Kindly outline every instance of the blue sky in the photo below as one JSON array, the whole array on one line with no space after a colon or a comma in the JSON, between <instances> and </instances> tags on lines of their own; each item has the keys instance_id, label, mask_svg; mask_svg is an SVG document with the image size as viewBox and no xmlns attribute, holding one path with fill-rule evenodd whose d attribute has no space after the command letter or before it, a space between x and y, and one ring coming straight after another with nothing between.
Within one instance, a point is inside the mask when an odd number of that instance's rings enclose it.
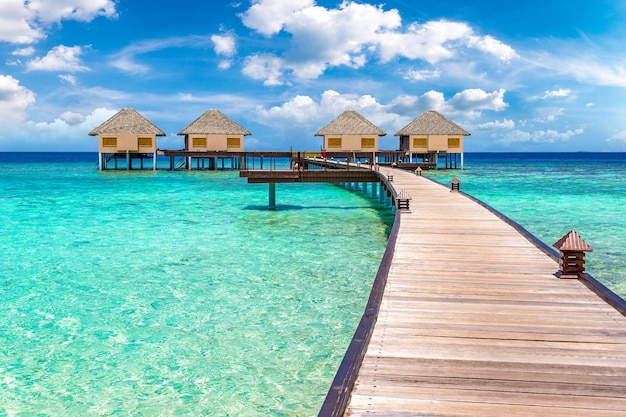
<instances>
[{"instance_id":1,"label":"blue sky","mask_svg":"<svg viewBox=\"0 0 626 417\"><path fill-rule=\"evenodd\" d=\"M177 133L210 107L218 109L253 133L245 141L246 150L319 150L322 140L313 134L345 110L354 109L387 132L379 145L385 149L397 149L398 139L393 134L427 109L437 110L472 133L466 140L465 151L626 151L626 4L623 0L494 2L490 1L371 1L257 0L240 2L113 0L0 0L0 135L0 151L97 151L96 139L86 134L123 107L135 108L168 134L157 143L160 148L177 149L183 146Z\"/></svg>"}]
</instances>

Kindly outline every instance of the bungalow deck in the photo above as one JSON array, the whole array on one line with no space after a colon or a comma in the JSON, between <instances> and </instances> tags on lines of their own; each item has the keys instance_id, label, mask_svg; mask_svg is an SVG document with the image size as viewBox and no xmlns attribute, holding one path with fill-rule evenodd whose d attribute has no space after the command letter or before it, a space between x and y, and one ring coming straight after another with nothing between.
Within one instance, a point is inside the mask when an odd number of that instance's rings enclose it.
<instances>
[{"instance_id":1,"label":"bungalow deck","mask_svg":"<svg viewBox=\"0 0 626 417\"><path fill-rule=\"evenodd\" d=\"M392 234L363 317L319 414L325 416L625 416L626 410L626 303L584 272L578 279L559 279L555 275L559 268L556 253L525 235L488 209L464 195L406 171L394 169L392 185L397 193L411 194L410 210L398 211Z\"/></svg>"}]
</instances>

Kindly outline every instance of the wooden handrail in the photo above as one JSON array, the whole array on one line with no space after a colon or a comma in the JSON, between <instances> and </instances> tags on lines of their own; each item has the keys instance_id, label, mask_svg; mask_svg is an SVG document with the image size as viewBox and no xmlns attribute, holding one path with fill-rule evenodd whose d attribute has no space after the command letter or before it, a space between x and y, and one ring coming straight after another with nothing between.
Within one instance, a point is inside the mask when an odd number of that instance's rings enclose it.
<instances>
[{"instance_id":1,"label":"wooden handrail","mask_svg":"<svg viewBox=\"0 0 626 417\"><path fill-rule=\"evenodd\" d=\"M378 317L386 283L394 253L401 220L401 212L397 210L393 226L388 239L388 243L371 290L366 308L333 381L320 411L317 417L338 417L343 416L349 402L352 391Z\"/></svg>"}]
</instances>

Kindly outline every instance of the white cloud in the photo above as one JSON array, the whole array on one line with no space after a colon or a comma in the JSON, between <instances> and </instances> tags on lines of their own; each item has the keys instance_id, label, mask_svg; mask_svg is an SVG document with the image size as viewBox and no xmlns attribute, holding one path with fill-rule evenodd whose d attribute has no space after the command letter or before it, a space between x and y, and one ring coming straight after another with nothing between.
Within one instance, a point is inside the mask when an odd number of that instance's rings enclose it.
<instances>
[{"instance_id":1,"label":"white cloud","mask_svg":"<svg viewBox=\"0 0 626 417\"><path fill-rule=\"evenodd\" d=\"M256 0L248 10L241 14L242 21L246 26L255 30L264 35L269 36L277 33L281 31L284 25L291 21L295 13L305 9L314 7L315 0L292 0L288 1L280 0Z\"/></svg>"},{"instance_id":2,"label":"white cloud","mask_svg":"<svg viewBox=\"0 0 626 417\"><path fill-rule=\"evenodd\" d=\"M550 55L542 54L535 57L533 63L538 69L544 73L547 71L552 74L555 78L572 77L582 83L604 86L609 86L626 87L626 65L621 54L612 54L607 57L598 57L591 53L579 50L575 50L572 54L567 51L559 51L559 54Z\"/></svg>"},{"instance_id":3,"label":"white cloud","mask_svg":"<svg viewBox=\"0 0 626 417\"><path fill-rule=\"evenodd\" d=\"M422 81L439 78L441 76L441 72L438 70L431 71L429 70L409 70L404 76L403 78L409 81Z\"/></svg>"},{"instance_id":4,"label":"white cloud","mask_svg":"<svg viewBox=\"0 0 626 417\"><path fill-rule=\"evenodd\" d=\"M244 63L243 74L253 79L264 80L264 85L271 86L281 85L284 83L281 81L282 71L281 73L282 60L274 55L268 54L263 54L261 55L255 55L247 57Z\"/></svg>"},{"instance_id":5,"label":"white cloud","mask_svg":"<svg viewBox=\"0 0 626 417\"><path fill-rule=\"evenodd\" d=\"M613 135L606 140L608 142L620 142L626 145L626 130L625 130Z\"/></svg>"},{"instance_id":6,"label":"white cloud","mask_svg":"<svg viewBox=\"0 0 626 417\"><path fill-rule=\"evenodd\" d=\"M470 36L472 32L471 28L464 23L441 20L428 22L422 25L414 23L409 26L406 32L392 31L382 33L379 38L380 58L382 62L388 62L397 57L402 57L414 60L419 59L434 64L442 60L452 58L454 54L452 48L457 45L454 42Z\"/></svg>"},{"instance_id":7,"label":"white cloud","mask_svg":"<svg viewBox=\"0 0 626 417\"><path fill-rule=\"evenodd\" d=\"M31 22L35 19L35 15L27 6L23 0L2 0L0 3L0 41L22 44L27 44L32 43L46 36L40 28L34 26Z\"/></svg>"},{"instance_id":8,"label":"white cloud","mask_svg":"<svg viewBox=\"0 0 626 417\"><path fill-rule=\"evenodd\" d=\"M215 53L219 55L232 56L236 53L236 46L235 37L230 34L228 35L212 35L211 40L214 44L214 49Z\"/></svg>"},{"instance_id":9,"label":"white cloud","mask_svg":"<svg viewBox=\"0 0 626 417\"><path fill-rule=\"evenodd\" d=\"M495 142L509 145L513 145L522 143L545 144L550 144L569 141L573 136L583 134L585 129L581 128L573 130L569 130L565 132L559 132L555 130L543 130L530 132L519 130L515 130L508 133L501 139Z\"/></svg>"},{"instance_id":10,"label":"white cloud","mask_svg":"<svg viewBox=\"0 0 626 417\"><path fill-rule=\"evenodd\" d=\"M426 110L431 109L437 110L446 115L461 119L474 117L483 110L490 110L497 111L507 106L502 100L504 89L490 93L467 90L458 93L451 99L446 101L443 93L432 90L421 96L399 96L395 98L388 104L381 103L378 99L370 95L343 94L333 90L326 90L317 101L309 96L299 95L279 105L268 108L258 107L259 122L271 126L278 127L292 125L304 126L310 128L323 126L342 112L349 109L355 110L374 123L380 126L384 125L388 131L400 128ZM485 124L484 128L493 127L504 129L512 129L515 124L508 119L501 122L492 122L491 126Z\"/></svg>"},{"instance_id":11,"label":"white cloud","mask_svg":"<svg viewBox=\"0 0 626 417\"><path fill-rule=\"evenodd\" d=\"M34 54L35 50L32 46L28 46L28 47L18 49L12 52L12 55L17 56L30 56Z\"/></svg>"},{"instance_id":12,"label":"white cloud","mask_svg":"<svg viewBox=\"0 0 626 417\"><path fill-rule=\"evenodd\" d=\"M228 58L220 61L219 66L220 69L225 70L229 68L232 64L232 60L230 59L236 52L236 44L234 35L230 34L225 35L214 35L210 37L214 45L214 50L217 55L222 55Z\"/></svg>"},{"instance_id":13,"label":"white cloud","mask_svg":"<svg viewBox=\"0 0 626 417\"><path fill-rule=\"evenodd\" d=\"M571 90L569 89L557 89L559 90L546 91L544 95L539 98L544 99L546 99L558 97L567 97L571 94Z\"/></svg>"},{"instance_id":14,"label":"white cloud","mask_svg":"<svg viewBox=\"0 0 626 417\"><path fill-rule=\"evenodd\" d=\"M403 31L400 14L397 9L385 10L380 6L344 1L337 8L329 9L315 5L314 0L300 0L292 2L277 0L256 0L248 10L240 15L245 25L261 34L269 37L284 31L290 35L287 47L283 52L273 55L280 66L270 73L274 79L266 85L276 85L276 79L284 79L288 73L302 79L318 78L327 68L341 66L360 68L374 58L383 63L399 58L427 61L432 64L445 60L454 59L465 48L471 48L494 56L506 63L519 55L512 48L491 36L477 36L467 23L438 20L422 24L412 23ZM426 73L410 73L417 80ZM258 77L259 70L250 72ZM254 56L265 56L269 54L258 53ZM255 59L246 62L256 63Z\"/></svg>"},{"instance_id":15,"label":"white cloud","mask_svg":"<svg viewBox=\"0 0 626 417\"><path fill-rule=\"evenodd\" d=\"M79 113L68 111L66 111L60 115L59 119L65 122L67 125L72 126L78 125L82 123L86 120L85 116Z\"/></svg>"},{"instance_id":16,"label":"white cloud","mask_svg":"<svg viewBox=\"0 0 626 417\"><path fill-rule=\"evenodd\" d=\"M481 89L467 89L456 94L450 99L448 104L457 111L461 111L470 117L476 117L480 116L480 111L483 110L502 111L509 106L504 100L504 94L506 90L502 89L497 90L490 93L486 92Z\"/></svg>"},{"instance_id":17,"label":"white cloud","mask_svg":"<svg viewBox=\"0 0 626 417\"><path fill-rule=\"evenodd\" d=\"M143 54L170 48L204 48L208 45L213 43L211 36L194 36L175 37L160 39L152 39L140 41L126 47L109 57L112 66L118 69L131 74L146 74L151 70L150 66L136 62L137 56Z\"/></svg>"},{"instance_id":18,"label":"white cloud","mask_svg":"<svg viewBox=\"0 0 626 417\"><path fill-rule=\"evenodd\" d=\"M88 22L99 16L103 16L109 18L117 18L117 13L115 7L115 2L112 0L30 0L27 4L28 9L40 20L46 22L57 22L63 20L72 20Z\"/></svg>"},{"instance_id":19,"label":"white cloud","mask_svg":"<svg viewBox=\"0 0 626 417\"><path fill-rule=\"evenodd\" d=\"M62 74L58 77L62 80L68 83L73 86L74 86L77 84L77 80L75 76L74 75L66 74Z\"/></svg>"},{"instance_id":20,"label":"white cloud","mask_svg":"<svg viewBox=\"0 0 626 417\"><path fill-rule=\"evenodd\" d=\"M59 45L50 50L46 56L42 58L36 58L28 62L26 66L28 71L65 71L70 72L85 71L90 70L81 64L80 56L83 52L81 47L79 46L68 47L63 45Z\"/></svg>"},{"instance_id":21,"label":"white cloud","mask_svg":"<svg viewBox=\"0 0 626 417\"><path fill-rule=\"evenodd\" d=\"M22 44L30 44L46 37L45 32L51 27L51 23L67 20L75 20L88 22L99 16L110 18L117 17L114 0L32 0L28 1L20 0L1 0L0 5L0 41Z\"/></svg>"},{"instance_id":22,"label":"white cloud","mask_svg":"<svg viewBox=\"0 0 626 417\"><path fill-rule=\"evenodd\" d=\"M98 108L86 115L70 111L66 111L50 122L42 121L38 122L30 120L21 124L18 131L16 128L0 131L0 150L21 150L28 149L42 151L97 151L97 139L87 136L87 133L115 114L117 110L112 110L105 108Z\"/></svg>"},{"instance_id":23,"label":"white cloud","mask_svg":"<svg viewBox=\"0 0 626 417\"><path fill-rule=\"evenodd\" d=\"M24 112L27 107L35 102L35 94L28 89L20 85L18 80L9 75L0 75L0 114L2 114L2 118L0 118L0 127L5 128L13 125L15 121L20 120L23 116Z\"/></svg>"},{"instance_id":24,"label":"white cloud","mask_svg":"<svg viewBox=\"0 0 626 417\"><path fill-rule=\"evenodd\" d=\"M479 129L483 129L487 130L498 129L509 130L514 128L516 123L512 120L508 119L505 119L501 121L496 120L496 121L479 124L477 127Z\"/></svg>"},{"instance_id":25,"label":"white cloud","mask_svg":"<svg viewBox=\"0 0 626 417\"><path fill-rule=\"evenodd\" d=\"M511 46L507 45L489 35L482 37L474 36L470 36L467 42L468 46L473 47L481 51L492 55L503 61L507 62L519 57L519 56Z\"/></svg>"},{"instance_id":26,"label":"white cloud","mask_svg":"<svg viewBox=\"0 0 626 417\"><path fill-rule=\"evenodd\" d=\"M555 109L550 112L546 115L546 120L549 121L554 121L560 116L564 113L564 108L558 108L560 109Z\"/></svg>"}]
</instances>

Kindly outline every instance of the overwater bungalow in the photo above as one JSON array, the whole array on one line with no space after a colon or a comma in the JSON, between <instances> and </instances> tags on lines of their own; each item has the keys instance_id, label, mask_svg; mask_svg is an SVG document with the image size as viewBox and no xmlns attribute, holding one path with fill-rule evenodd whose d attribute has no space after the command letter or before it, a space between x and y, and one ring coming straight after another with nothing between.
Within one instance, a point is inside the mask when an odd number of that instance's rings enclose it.
<instances>
[{"instance_id":1,"label":"overwater bungalow","mask_svg":"<svg viewBox=\"0 0 626 417\"><path fill-rule=\"evenodd\" d=\"M347 110L341 114L327 125L318 131L315 136L323 136L323 150L329 152L378 152L379 148L379 137L387 134L354 110Z\"/></svg>"},{"instance_id":2,"label":"overwater bungalow","mask_svg":"<svg viewBox=\"0 0 626 417\"><path fill-rule=\"evenodd\" d=\"M98 136L99 146L99 170L107 169L110 161L115 162L115 168L118 168L118 160L125 160L125 169L132 169L133 160L138 159L143 170L143 159L152 158L152 168L156 170L156 157L157 153L156 136L167 136L164 132L135 110L131 108L124 108L89 133L90 136Z\"/></svg>"},{"instance_id":3,"label":"overwater bungalow","mask_svg":"<svg viewBox=\"0 0 626 417\"><path fill-rule=\"evenodd\" d=\"M185 150L189 151L206 152L217 152L221 151L236 152L244 152L244 137L252 134L250 132L216 109L210 109L200 116L180 132L177 134L184 136L185 146Z\"/></svg>"},{"instance_id":4,"label":"overwater bungalow","mask_svg":"<svg viewBox=\"0 0 626 417\"><path fill-rule=\"evenodd\" d=\"M180 168L201 170L206 169L212 170L217 169L218 162L221 161L221 168L226 168L225 162L229 162L228 167L237 169L241 163L244 150L244 137L251 135L249 131L216 109L209 109L177 134L184 137L184 151L164 151L165 155L170 157L170 166L171 170ZM178 163L174 162L176 157L184 159Z\"/></svg>"},{"instance_id":5,"label":"overwater bungalow","mask_svg":"<svg viewBox=\"0 0 626 417\"><path fill-rule=\"evenodd\" d=\"M460 155L460 160L461 170L463 167L463 138L470 135L470 133L438 112L433 110L428 110L401 129L394 136L400 136L400 149L407 151L410 163L421 159L423 161L437 161L442 157L446 159L446 168L457 168L457 159Z\"/></svg>"}]
</instances>

